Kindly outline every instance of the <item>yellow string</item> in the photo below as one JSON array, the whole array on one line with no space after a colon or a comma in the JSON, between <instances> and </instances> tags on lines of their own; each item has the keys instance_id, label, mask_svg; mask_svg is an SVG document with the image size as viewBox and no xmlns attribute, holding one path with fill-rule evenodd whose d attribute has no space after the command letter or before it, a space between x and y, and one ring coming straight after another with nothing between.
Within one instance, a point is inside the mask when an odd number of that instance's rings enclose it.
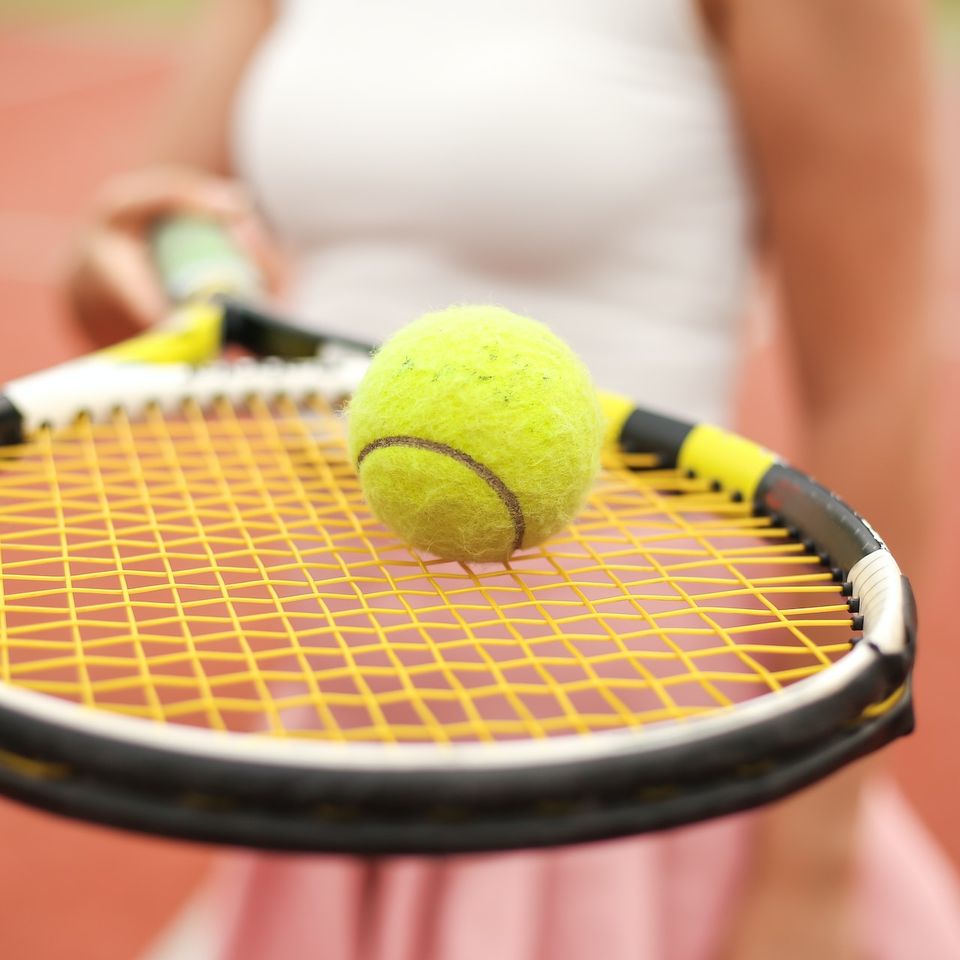
<instances>
[{"instance_id":1,"label":"yellow string","mask_svg":"<svg viewBox=\"0 0 960 960\"><path fill-rule=\"evenodd\" d=\"M220 400L206 411L190 403L174 416L153 408L136 421L118 413L106 424L85 420L0 454L0 680L84 705L158 722L281 736L353 741L452 743L579 734L691 717L787 686L824 668L848 650L852 619L829 570L767 519L678 471L659 469L651 455L605 453L604 470L579 518L547 545L516 554L509 564L468 568L413 553L370 514L346 453L341 417L319 400L305 406L252 400L240 408Z\"/></svg>"}]
</instances>

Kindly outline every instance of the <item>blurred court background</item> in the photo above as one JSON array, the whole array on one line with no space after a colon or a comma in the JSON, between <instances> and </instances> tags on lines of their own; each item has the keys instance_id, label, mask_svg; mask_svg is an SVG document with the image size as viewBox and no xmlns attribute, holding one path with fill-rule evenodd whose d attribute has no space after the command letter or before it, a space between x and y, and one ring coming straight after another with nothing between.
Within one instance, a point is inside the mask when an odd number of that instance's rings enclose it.
<instances>
[{"instance_id":1,"label":"blurred court background","mask_svg":"<svg viewBox=\"0 0 960 960\"><path fill-rule=\"evenodd\" d=\"M83 352L88 346L70 325L56 286L72 230L103 178L135 164L175 70L179 46L199 0L0 0L0 378L5 379ZM128 960L145 947L202 878L211 852L195 845L146 839L61 821L0 800L0 956L7 960ZM960 868L960 755L956 704L960 689L960 630L947 608L960 570L950 543L960 538L960 501L948 487L960 476L960 439L955 420L960 407L960 64L960 0L931 1L930 14L939 40L942 129L939 210L944 239L940 279L943 301L938 367L930 372L938 387L938 401L929 414L937 423L944 482L938 504L945 510L936 544L923 570L910 571L920 595L922 654L918 680L919 732L887 754L902 786L955 864ZM750 364L751 378L742 391L742 429L790 452L790 396L775 386L781 354L775 329L763 325L745 337L745 350L765 361Z\"/></svg>"}]
</instances>

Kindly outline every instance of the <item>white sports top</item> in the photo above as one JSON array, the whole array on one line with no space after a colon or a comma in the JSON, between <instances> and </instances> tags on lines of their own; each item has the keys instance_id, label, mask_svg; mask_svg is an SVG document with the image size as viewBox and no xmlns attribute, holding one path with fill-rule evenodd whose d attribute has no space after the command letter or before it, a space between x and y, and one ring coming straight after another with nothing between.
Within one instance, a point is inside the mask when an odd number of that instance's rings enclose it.
<instances>
[{"instance_id":1,"label":"white sports top","mask_svg":"<svg viewBox=\"0 0 960 960\"><path fill-rule=\"evenodd\" d=\"M545 321L580 352L599 384L661 409L717 422L729 419L738 319L749 262L750 206L726 92L691 0L404 0L284 0L276 23L251 64L237 100L234 128L235 161L268 217L302 255L302 265L291 295L297 311L332 329L376 340L423 312L459 302L494 302Z\"/></svg>"}]
</instances>

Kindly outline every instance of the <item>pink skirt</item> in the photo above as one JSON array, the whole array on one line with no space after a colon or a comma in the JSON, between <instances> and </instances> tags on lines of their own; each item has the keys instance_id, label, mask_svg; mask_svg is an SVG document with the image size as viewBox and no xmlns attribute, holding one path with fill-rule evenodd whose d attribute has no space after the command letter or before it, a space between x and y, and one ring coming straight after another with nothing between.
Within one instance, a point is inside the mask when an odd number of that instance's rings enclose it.
<instances>
[{"instance_id":1,"label":"pink skirt","mask_svg":"<svg viewBox=\"0 0 960 960\"><path fill-rule=\"evenodd\" d=\"M712 960L743 888L753 819L746 814L654 836L549 851L467 856L445 859L395 858L367 861L346 857L232 853L224 856L200 907L194 907L192 940L179 937L180 949L151 953L154 960L202 956L220 960L598 960ZM861 820L859 922L864 960L954 960L960 957L960 886L952 869L894 785L883 779L868 786Z\"/></svg>"}]
</instances>

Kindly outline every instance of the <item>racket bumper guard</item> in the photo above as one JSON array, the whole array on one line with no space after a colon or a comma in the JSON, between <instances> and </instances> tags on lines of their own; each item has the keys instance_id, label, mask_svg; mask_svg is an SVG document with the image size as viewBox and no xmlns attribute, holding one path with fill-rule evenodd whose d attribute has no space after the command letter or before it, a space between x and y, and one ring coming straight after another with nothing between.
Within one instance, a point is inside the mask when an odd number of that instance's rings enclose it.
<instances>
[{"instance_id":1,"label":"racket bumper guard","mask_svg":"<svg viewBox=\"0 0 960 960\"><path fill-rule=\"evenodd\" d=\"M916 609L909 581L903 576L891 553L885 548L881 548L861 558L851 569L848 578L853 588L853 595L859 599L859 609L863 619L863 639L885 658L890 660L894 682L901 683L913 658L916 623Z\"/></svg>"}]
</instances>

